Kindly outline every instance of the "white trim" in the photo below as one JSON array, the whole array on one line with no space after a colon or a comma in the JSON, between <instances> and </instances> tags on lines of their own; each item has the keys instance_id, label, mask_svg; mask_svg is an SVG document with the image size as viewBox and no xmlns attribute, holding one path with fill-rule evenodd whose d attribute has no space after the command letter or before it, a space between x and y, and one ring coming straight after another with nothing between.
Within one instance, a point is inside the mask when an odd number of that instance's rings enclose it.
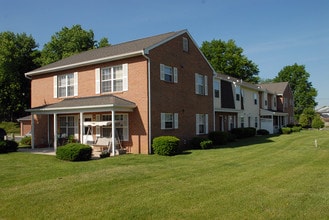
<instances>
[{"instance_id":1,"label":"white trim","mask_svg":"<svg viewBox=\"0 0 329 220\"><path fill-rule=\"evenodd\" d=\"M78 96L78 72L74 72L74 96Z\"/></svg>"},{"instance_id":2,"label":"white trim","mask_svg":"<svg viewBox=\"0 0 329 220\"><path fill-rule=\"evenodd\" d=\"M160 64L160 80L165 80L165 71L164 68L165 70L165 65L164 64Z\"/></svg>"},{"instance_id":3,"label":"white trim","mask_svg":"<svg viewBox=\"0 0 329 220\"><path fill-rule=\"evenodd\" d=\"M208 79L206 75L204 75L204 95L207 96L208 94Z\"/></svg>"},{"instance_id":4,"label":"white trim","mask_svg":"<svg viewBox=\"0 0 329 220\"><path fill-rule=\"evenodd\" d=\"M95 92L96 94L100 94L100 68L96 68L95 71Z\"/></svg>"},{"instance_id":5,"label":"white trim","mask_svg":"<svg viewBox=\"0 0 329 220\"><path fill-rule=\"evenodd\" d=\"M173 79L174 83L178 83L178 69L175 67L173 67Z\"/></svg>"},{"instance_id":6,"label":"white trim","mask_svg":"<svg viewBox=\"0 0 329 220\"><path fill-rule=\"evenodd\" d=\"M128 91L128 63L126 63L122 65L123 71L123 91Z\"/></svg>"},{"instance_id":7,"label":"white trim","mask_svg":"<svg viewBox=\"0 0 329 220\"><path fill-rule=\"evenodd\" d=\"M58 92L57 83L57 75L54 75L53 80L53 88L54 86L53 91L53 97L56 98L57 98L58 94L57 90Z\"/></svg>"},{"instance_id":8,"label":"white trim","mask_svg":"<svg viewBox=\"0 0 329 220\"><path fill-rule=\"evenodd\" d=\"M178 113L174 113L174 118L173 116L174 120L174 129L178 129L179 124L178 121Z\"/></svg>"}]
</instances>

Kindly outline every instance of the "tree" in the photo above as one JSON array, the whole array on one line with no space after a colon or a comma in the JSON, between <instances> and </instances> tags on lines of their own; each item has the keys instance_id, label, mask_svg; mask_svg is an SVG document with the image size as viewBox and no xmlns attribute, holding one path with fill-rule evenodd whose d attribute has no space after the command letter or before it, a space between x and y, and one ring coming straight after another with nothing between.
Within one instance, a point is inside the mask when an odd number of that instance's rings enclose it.
<instances>
[{"instance_id":1,"label":"tree","mask_svg":"<svg viewBox=\"0 0 329 220\"><path fill-rule=\"evenodd\" d=\"M258 66L255 64L244 55L243 54L243 49L235 45L235 41L231 39L226 42L219 40L212 40L211 42L205 41L202 44L201 48L200 48L203 53L215 70L215 71L238 78L248 82L254 83L258 83L259 79L258 75L259 71Z\"/></svg>"},{"instance_id":2,"label":"tree","mask_svg":"<svg viewBox=\"0 0 329 220\"><path fill-rule=\"evenodd\" d=\"M51 37L51 41L45 44L43 49L41 52L41 56L39 62L42 66L62 59L78 53L96 48L105 46L109 45L107 38L102 38L99 44L94 39L94 34L92 30L87 31L82 29L81 25L73 25L72 28L63 27L61 31L57 32Z\"/></svg>"},{"instance_id":3,"label":"tree","mask_svg":"<svg viewBox=\"0 0 329 220\"><path fill-rule=\"evenodd\" d=\"M313 88L312 83L308 81L310 75L305 69L305 65L300 65L296 64L290 66L286 66L279 72L277 77L273 78L275 82L288 82L293 92L294 98L294 103L295 107L294 112L297 120L305 108L313 108L318 104L315 102L315 98L317 95L317 89Z\"/></svg>"},{"instance_id":4,"label":"tree","mask_svg":"<svg viewBox=\"0 0 329 220\"><path fill-rule=\"evenodd\" d=\"M2 32L0 35L0 107L0 120L13 121L17 118L25 114L25 109L30 107L30 81L23 74L38 67L34 61L39 56L39 52L37 49L36 51L37 45L32 37L25 34L15 34L11 32Z\"/></svg>"},{"instance_id":5,"label":"tree","mask_svg":"<svg viewBox=\"0 0 329 220\"><path fill-rule=\"evenodd\" d=\"M312 121L312 128L314 128L319 129L324 127L324 123L321 119L319 114L316 114Z\"/></svg>"},{"instance_id":6,"label":"tree","mask_svg":"<svg viewBox=\"0 0 329 220\"><path fill-rule=\"evenodd\" d=\"M107 47L105 46L110 46L109 42L107 38L101 38L99 42L96 44L96 48Z\"/></svg>"},{"instance_id":7,"label":"tree","mask_svg":"<svg viewBox=\"0 0 329 220\"><path fill-rule=\"evenodd\" d=\"M302 113L301 115L300 113L299 119L299 123L300 123L302 127L311 127L311 125L312 121L316 114L313 108L305 108Z\"/></svg>"}]
</instances>

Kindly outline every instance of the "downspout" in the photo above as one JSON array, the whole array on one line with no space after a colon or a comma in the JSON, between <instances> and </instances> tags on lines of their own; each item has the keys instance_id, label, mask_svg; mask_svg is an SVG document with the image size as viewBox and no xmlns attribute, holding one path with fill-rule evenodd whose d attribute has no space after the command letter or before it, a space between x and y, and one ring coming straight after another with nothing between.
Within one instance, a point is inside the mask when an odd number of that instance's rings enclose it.
<instances>
[{"instance_id":1,"label":"downspout","mask_svg":"<svg viewBox=\"0 0 329 220\"><path fill-rule=\"evenodd\" d=\"M151 145L152 140L151 139L151 84L150 67L150 59L149 57L145 55L145 50L143 50L142 54L147 60L147 65L148 89L148 154L151 154L152 150Z\"/></svg>"}]
</instances>

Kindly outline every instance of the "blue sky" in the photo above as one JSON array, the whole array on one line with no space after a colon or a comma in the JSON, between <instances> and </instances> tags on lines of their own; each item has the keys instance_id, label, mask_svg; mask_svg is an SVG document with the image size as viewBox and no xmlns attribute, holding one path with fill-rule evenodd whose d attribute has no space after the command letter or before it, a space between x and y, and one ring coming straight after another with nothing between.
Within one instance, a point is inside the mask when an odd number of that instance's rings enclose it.
<instances>
[{"instance_id":1,"label":"blue sky","mask_svg":"<svg viewBox=\"0 0 329 220\"><path fill-rule=\"evenodd\" d=\"M310 75L309 80L318 91L317 101L320 107L325 105L329 107L329 0L167 0L163 1L159 0L95 0L91 1L83 0L58 0L54 1L46 0L0 0L0 32L9 31L16 33L25 33L32 35L41 48L45 43L49 42L52 35L61 30L63 26L70 27L75 24L80 24L84 30L93 30L96 40L106 36L110 43L114 44L163 33L185 29L189 31L199 46L205 41L216 39L226 40L235 39L236 45L244 49L244 55L258 65L260 71L259 76L264 79L274 78L281 69L285 66L294 64L305 65L307 71Z\"/></svg>"}]
</instances>

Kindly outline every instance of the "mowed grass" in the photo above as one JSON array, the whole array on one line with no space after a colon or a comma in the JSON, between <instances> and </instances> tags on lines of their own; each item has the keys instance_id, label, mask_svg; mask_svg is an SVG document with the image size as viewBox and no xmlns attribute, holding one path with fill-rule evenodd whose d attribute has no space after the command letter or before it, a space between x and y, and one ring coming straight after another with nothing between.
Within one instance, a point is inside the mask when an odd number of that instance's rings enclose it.
<instances>
[{"instance_id":1,"label":"mowed grass","mask_svg":"<svg viewBox=\"0 0 329 220\"><path fill-rule=\"evenodd\" d=\"M20 152L0 155L0 219L329 219L329 131L319 131L315 130L279 136L257 137L232 143L226 149L198 150L189 151L184 154L171 157L152 155L127 155L85 162L66 162L47 155L38 155ZM313 143L317 139L318 149Z\"/></svg>"}]
</instances>

